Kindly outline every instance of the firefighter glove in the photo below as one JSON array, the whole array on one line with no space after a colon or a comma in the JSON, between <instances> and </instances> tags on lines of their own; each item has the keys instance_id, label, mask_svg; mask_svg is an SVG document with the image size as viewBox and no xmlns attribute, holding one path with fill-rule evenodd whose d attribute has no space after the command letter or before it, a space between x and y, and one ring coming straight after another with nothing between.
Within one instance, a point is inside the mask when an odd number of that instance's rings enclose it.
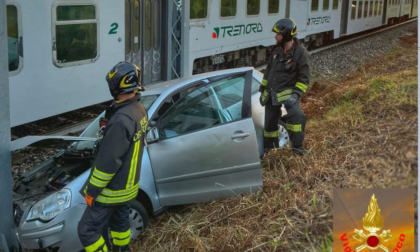
<instances>
[{"instance_id":1,"label":"firefighter glove","mask_svg":"<svg viewBox=\"0 0 420 252\"><path fill-rule=\"evenodd\" d=\"M299 96L295 93L293 93L291 97L287 100L284 103L284 104L286 108L286 109L290 109L297 101L299 98Z\"/></svg>"},{"instance_id":2,"label":"firefighter glove","mask_svg":"<svg viewBox=\"0 0 420 252\"><path fill-rule=\"evenodd\" d=\"M90 207L94 206L93 205L94 198L91 196L87 194L85 194L85 200L86 204Z\"/></svg>"},{"instance_id":3,"label":"firefighter glove","mask_svg":"<svg viewBox=\"0 0 420 252\"><path fill-rule=\"evenodd\" d=\"M262 99L262 94L261 94L259 99L261 106L263 106L264 108L265 105Z\"/></svg>"}]
</instances>

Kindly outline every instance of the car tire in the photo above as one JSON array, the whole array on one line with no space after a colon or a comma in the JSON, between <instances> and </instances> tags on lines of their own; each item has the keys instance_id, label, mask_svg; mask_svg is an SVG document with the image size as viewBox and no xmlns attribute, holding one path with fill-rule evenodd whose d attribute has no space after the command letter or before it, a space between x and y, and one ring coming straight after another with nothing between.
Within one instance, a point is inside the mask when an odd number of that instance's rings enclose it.
<instances>
[{"instance_id":1,"label":"car tire","mask_svg":"<svg viewBox=\"0 0 420 252\"><path fill-rule=\"evenodd\" d=\"M142 232L146 229L149 224L149 218L148 213L144 207L139 201L135 200L133 200L130 204L130 213L129 217L131 233L131 241L132 241L140 236ZM108 248L111 248L112 240L109 227L108 222L106 222L103 227L103 236L105 241L106 241Z\"/></svg>"},{"instance_id":2,"label":"car tire","mask_svg":"<svg viewBox=\"0 0 420 252\"><path fill-rule=\"evenodd\" d=\"M280 132L279 141L279 148L282 149L288 145L289 145L290 142L290 138L288 133L286 129L286 123L281 120L280 119L278 123L279 129L279 134Z\"/></svg>"}]
</instances>

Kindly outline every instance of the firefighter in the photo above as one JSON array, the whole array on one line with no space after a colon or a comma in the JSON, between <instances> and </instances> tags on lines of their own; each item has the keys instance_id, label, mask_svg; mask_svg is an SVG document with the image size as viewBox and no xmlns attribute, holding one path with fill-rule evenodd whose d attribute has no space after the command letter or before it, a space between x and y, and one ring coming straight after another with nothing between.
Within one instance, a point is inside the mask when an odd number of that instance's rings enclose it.
<instances>
[{"instance_id":1,"label":"firefighter","mask_svg":"<svg viewBox=\"0 0 420 252\"><path fill-rule=\"evenodd\" d=\"M261 105L265 107L264 138L264 147L266 151L279 147L279 133L278 122L280 117L284 121L291 140L293 153L299 155L303 155L307 153L303 147L304 133L306 118L300 107L300 103L299 99L304 95L308 88L310 72L308 54L305 48L301 45L296 37L298 32L295 22L291 19L286 18L277 21L271 30L276 33L275 37L277 44L270 57L260 88L261 95L260 98ZM285 107L287 114L281 112L281 105Z\"/></svg>"},{"instance_id":2,"label":"firefighter","mask_svg":"<svg viewBox=\"0 0 420 252\"><path fill-rule=\"evenodd\" d=\"M103 224L109 219L109 224L112 241L112 251L128 251L130 240L129 205L131 200L135 199L138 192L145 133L147 126L147 114L143 105L139 102L140 98L138 91L143 91L140 82L140 71L138 67L126 62L119 62L106 76L110 92L114 99L112 105L106 110L105 119L100 122L102 129L100 135L100 143L95 157L90 175L80 192L85 198L87 207L78 225L78 234L82 244L87 252L100 251L108 251L106 243L101 234ZM104 122L107 122L105 127Z\"/></svg>"}]
</instances>

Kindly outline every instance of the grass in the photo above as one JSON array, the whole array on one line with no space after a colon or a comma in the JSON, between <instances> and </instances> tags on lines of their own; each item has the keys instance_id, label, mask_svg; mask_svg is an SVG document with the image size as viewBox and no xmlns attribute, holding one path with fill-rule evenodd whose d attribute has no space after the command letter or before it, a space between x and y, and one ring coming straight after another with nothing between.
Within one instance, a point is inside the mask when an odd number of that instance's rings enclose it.
<instances>
[{"instance_id":1,"label":"grass","mask_svg":"<svg viewBox=\"0 0 420 252\"><path fill-rule=\"evenodd\" d=\"M351 77L340 81L340 85L331 85L328 89L320 91L311 91L304 100L302 106L309 120L306 129L305 147L311 150L309 154L303 157L293 157L289 149L273 151L262 159L264 187L259 194L243 195L202 204L196 204L175 208L153 219L150 227L133 246L135 251L319 251L326 252L332 251L332 188L416 188L418 155L417 150L417 82L417 49L415 45L402 42L398 49L388 53L384 57L364 65ZM361 78L360 71L365 73Z\"/></svg>"}]
</instances>

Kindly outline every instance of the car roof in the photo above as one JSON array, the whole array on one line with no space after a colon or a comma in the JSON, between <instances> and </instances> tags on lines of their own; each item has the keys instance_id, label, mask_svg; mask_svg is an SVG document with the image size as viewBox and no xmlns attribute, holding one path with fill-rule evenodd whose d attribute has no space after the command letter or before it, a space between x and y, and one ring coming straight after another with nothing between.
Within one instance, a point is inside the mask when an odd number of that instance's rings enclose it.
<instances>
[{"instance_id":1,"label":"car roof","mask_svg":"<svg viewBox=\"0 0 420 252\"><path fill-rule=\"evenodd\" d=\"M144 86L146 91L140 93L145 96L152 95L163 95L161 94L171 93L176 90L190 83L208 78L222 75L227 74L242 72L249 70L253 70L255 71L253 67L243 67L239 68L210 72L204 73L172 80Z\"/></svg>"}]
</instances>

